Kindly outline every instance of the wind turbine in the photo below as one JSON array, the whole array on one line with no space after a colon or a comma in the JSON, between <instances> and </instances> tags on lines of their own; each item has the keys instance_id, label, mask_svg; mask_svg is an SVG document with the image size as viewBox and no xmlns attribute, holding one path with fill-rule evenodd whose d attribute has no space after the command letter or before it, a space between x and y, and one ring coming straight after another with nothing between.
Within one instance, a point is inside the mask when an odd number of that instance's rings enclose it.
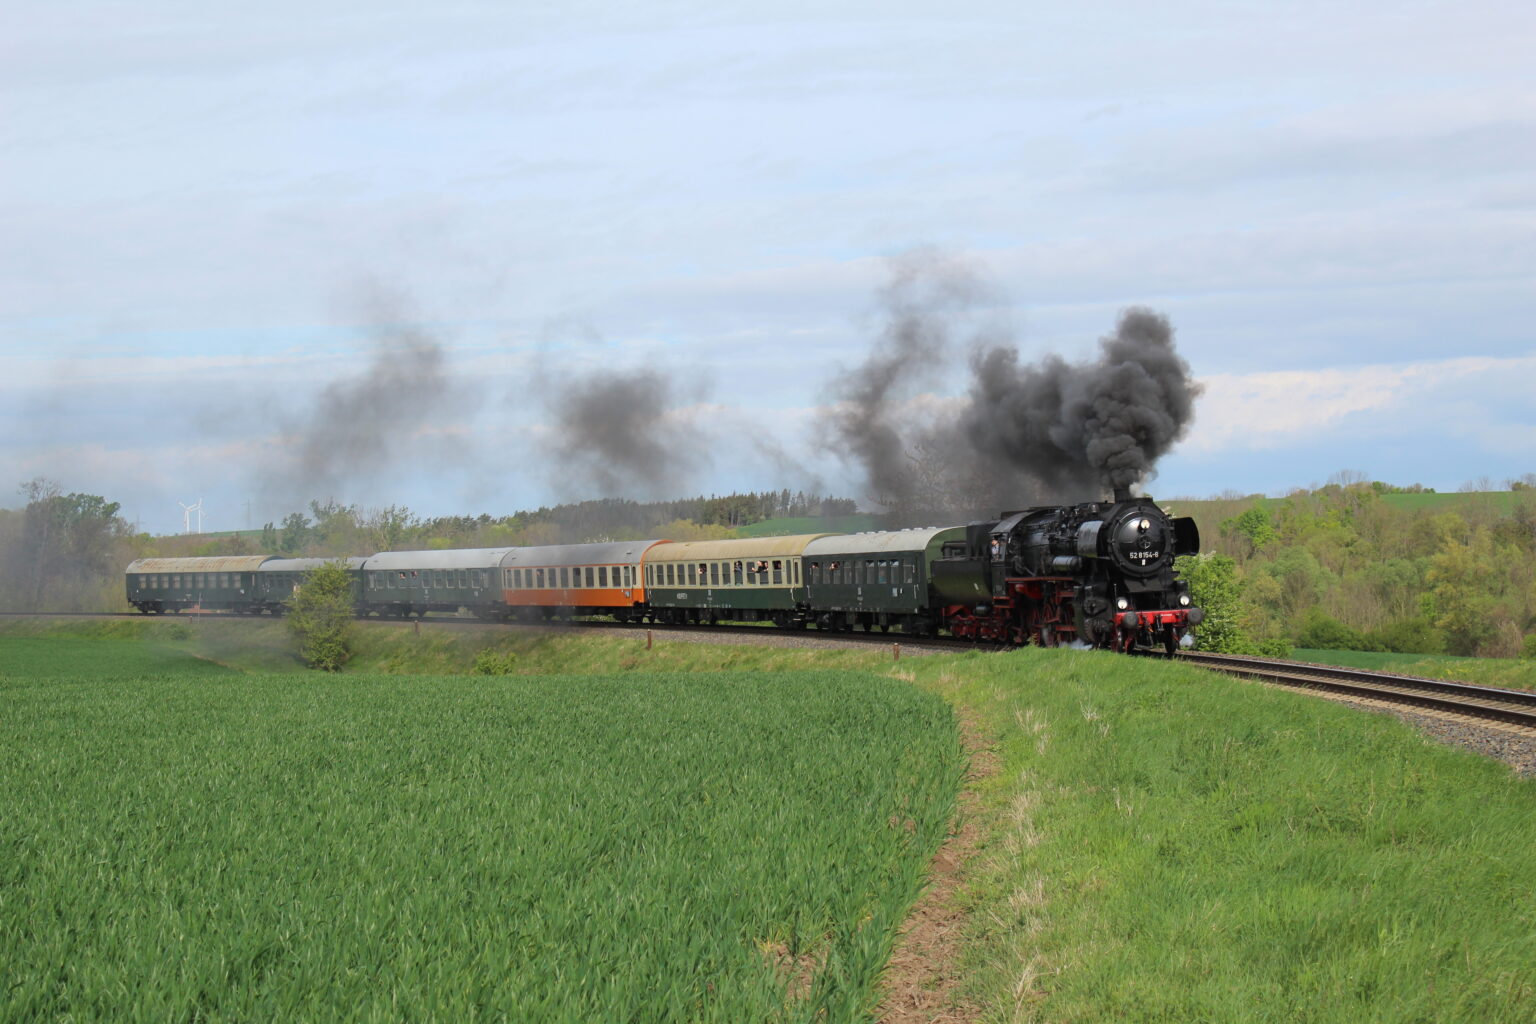
<instances>
[{"instance_id":1,"label":"wind turbine","mask_svg":"<svg viewBox=\"0 0 1536 1024\"><path fill-rule=\"evenodd\" d=\"M202 500L200 497L195 504L189 505L177 501L178 505L184 510L184 534L192 534L191 517L193 512L197 513L198 532L199 536L203 532L202 507Z\"/></svg>"}]
</instances>

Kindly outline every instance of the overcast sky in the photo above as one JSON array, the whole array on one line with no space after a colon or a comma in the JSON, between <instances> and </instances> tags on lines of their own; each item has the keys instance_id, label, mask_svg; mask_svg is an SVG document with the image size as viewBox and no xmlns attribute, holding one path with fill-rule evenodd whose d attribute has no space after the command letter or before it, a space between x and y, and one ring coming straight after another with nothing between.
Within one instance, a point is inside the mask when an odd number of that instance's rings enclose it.
<instances>
[{"instance_id":1,"label":"overcast sky","mask_svg":"<svg viewBox=\"0 0 1536 1024\"><path fill-rule=\"evenodd\" d=\"M180 528L178 503L203 498L208 530L257 526L316 497L437 514L511 511L603 490L581 464L551 458L551 393L591 372L664 374L679 424L708 444L655 494L811 486L860 497L857 475L815 445L816 414L880 331L876 298L892 256L926 245L962 261L987 282L986 317L1009 330L1024 359L1087 356L1130 305L1164 312L1204 390L1191 430L1148 485L1156 496L1287 490L1345 470L1442 489L1536 472L1536 7L1513 2L1042 4L672 4L65 2L9 5L0 55L0 507L20 504L16 486L37 475L115 500L146 530ZM964 352L929 382L940 398L964 390ZM400 347L431 350L428 361L380 358Z\"/></svg>"}]
</instances>

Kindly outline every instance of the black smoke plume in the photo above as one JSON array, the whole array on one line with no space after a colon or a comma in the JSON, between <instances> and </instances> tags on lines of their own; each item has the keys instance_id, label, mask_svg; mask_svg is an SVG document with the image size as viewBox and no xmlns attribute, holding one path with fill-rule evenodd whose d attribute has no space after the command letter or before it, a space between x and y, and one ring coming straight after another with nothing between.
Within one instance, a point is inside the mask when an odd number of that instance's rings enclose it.
<instances>
[{"instance_id":1,"label":"black smoke plume","mask_svg":"<svg viewBox=\"0 0 1536 1024\"><path fill-rule=\"evenodd\" d=\"M1069 363L1055 354L1023 366L1016 346L991 322L976 323L987 290L967 267L926 248L893 260L891 281L880 293L887 319L866 359L840 390L822 425L824 444L862 469L868 494L887 508L892 525L912 525L960 517L975 518L1038 502L1089 500L1142 485L1154 474L1156 461L1186 433L1200 389L1176 351L1168 318L1145 308L1126 311L1095 362ZM973 353L968 397L959 406L930 403L925 417L913 399L919 384L935 377L954 359L960 334Z\"/></svg>"},{"instance_id":2,"label":"black smoke plume","mask_svg":"<svg viewBox=\"0 0 1536 1024\"><path fill-rule=\"evenodd\" d=\"M704 441L693 428L669 379L654 371L598 371L554 383L549 403L555 422L553 474L556 485L575 494L597 493L603 496L674 495L703 460Z\"/></svg>"},{"instance_id":3,"label":"black smoke plume","mask_svg":"<svg viewBox=\"0 0 1536 1024\"><path fill-rule=\"evenodd\" d=\"M820 422L818 435L822 445L862 469L868 494L898 517L921 516L917 506L931 504L924 497L931 476L917 447L943 446L942 429L928 438L929 424L915 424L913 401L920 386L939 378L951 349L956 322L966 319L983 292L981 281L969 266L928 247L896 255L890 262L891 278L877 298L885 321L862 364L843 376L844 383L833 392L833 403Z\"/></svg>"},{"instance_id":4,"label":"black smoke plume","mask_svg":"<svg viewBox=\"0 0 1536 1024\"><path fill-rule=\"evenodd\" d=\"M976 355L969 403L959 426L977 451L998 458L1000 464L1037 480L1054 492L1079 494L1137 488L1154 474L1156 461L1183 437L1193 415L1194 400L1201 390L1174 346L1174 332L1167 318L1147 308L1134 308L1123 313L1115 334L1100 339L1101 353L1097 362L1073 364L1051 355L1029 366L1020 366L1016 349L996 346Z\"/></svg>"},{"instance_id":5,"label":"black smoke plume","mask_svg":"<svg viewBox=\"0 0 1536 1024\"><path fill-rule=\"evenodd\" d=\"M366 366L325 386L309 408L296 414L275 414L288 441L270 455L262 469L261 491L279 502L300 503L316 496L348 497L391 476L404 475L423 462L441 466L451 447L430 437L432 426L455 420L469 398L450 382L443 345L424 329L408 324L386 323L378 316L371 340L373 348Z\"/></svg>"}]
</instances>

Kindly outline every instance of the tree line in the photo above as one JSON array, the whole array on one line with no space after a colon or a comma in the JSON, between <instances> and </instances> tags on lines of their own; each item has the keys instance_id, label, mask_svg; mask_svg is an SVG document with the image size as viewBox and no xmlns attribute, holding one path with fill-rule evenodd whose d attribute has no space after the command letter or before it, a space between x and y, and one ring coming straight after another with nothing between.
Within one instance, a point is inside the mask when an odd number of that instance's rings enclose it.
<instances>
[{"instance_id":1,"label":"tree line","mask_svg":"<svg viewBox=\"0 0 1536 1024\"><path fill-rule=\"evenodd\" d=\"M331 501L311 501L307 512L293 512L279 522L267 523L252 551L283 554L328 556L403 549L522 546L652 538L697 539L702 536L727 536L738 527L777 518L848 515L858 511L855 500L786 490L649 502L603 499L541 507L500 517L490 515L418 517L401 505L372 511Z\"/></svg>"},{"instance_id":2,"label":"tree line","mask_svg":"<svg viewBox=\"0 0 1536 1024\"><path fill-rule=\"evenodd\" d=\"M1279 500L1255 496L1194 503L1175 512L1194 515L1201 529L1204 552L1180 565L1208 616L1198 643L1206 649L1275 654L1292 647L1503 657L1536 655L1536 475L1512 481L1508 491L1436 496L1422 487L1402 488L1345 474L1320 488L1294 491Z\"/></svg>"}]
</instances>

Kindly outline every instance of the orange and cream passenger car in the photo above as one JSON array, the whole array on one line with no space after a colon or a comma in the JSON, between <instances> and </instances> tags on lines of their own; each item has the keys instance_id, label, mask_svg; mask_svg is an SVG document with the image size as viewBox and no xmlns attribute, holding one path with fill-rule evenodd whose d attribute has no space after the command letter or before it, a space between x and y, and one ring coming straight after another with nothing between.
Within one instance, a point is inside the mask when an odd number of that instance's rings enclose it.
<instances>
[{"instance_id":1,"label":"orange and cream passenger car","mask_svg":"<svg viewBox=\"0 0 1536 1024\"><path fill-rule=\"evenodd\" d=\"M620 622L641 616L646 600L643 571L643 557L651 548L669 541L648 540L513 548L501 561L502 587L509 612L523 618L609 614Z\"/></svg>"}]
</instances>

